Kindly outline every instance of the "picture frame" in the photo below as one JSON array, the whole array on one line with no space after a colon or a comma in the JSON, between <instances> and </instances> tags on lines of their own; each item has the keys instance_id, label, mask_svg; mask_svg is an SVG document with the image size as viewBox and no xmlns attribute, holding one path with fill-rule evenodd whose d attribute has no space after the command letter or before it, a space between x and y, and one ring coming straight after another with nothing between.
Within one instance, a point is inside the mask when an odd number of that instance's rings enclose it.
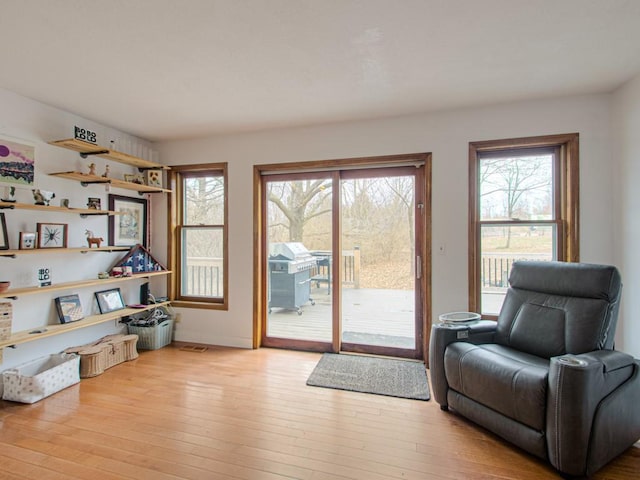
<instances>
[{"instance_id":1,"label":"picture frame","mask_svg":"<svg viewBox=\"0 0 640 480\"><path fill-rule=\"evenodd\" d=\"M62 324L78 321L84 318L84 316L80 300L78 294L71 294L55 298L56 308L61 325Z\"/></svg>"},{"instance_id":2,"label":"picture frame","mask_svg":"<svg viewBox=\"0 0 640 480\"><path fill-rule=\"evenodd\" d=\"M163 186L163 181L162 170L158 169L150 169L146 171L147 186L162 188Z\"/></svg>"},{"instance_id":3,"label":"picture frame","mask_svg":"<svg viewBox=\"0 0 640 480\"><path fill-rule=\"evenodd\" d=\"M87 207L88 209L101 210L101 198L97 197L88 197Z\"/></svg>"},{"instance_id":4,"label":"picture frame","mask_svg":"<svg viewBox=\"0 0 640 480\"><path fill-rule=\"evenodd\" d=\"M67 241L68 225L60 223L44 223L37 223L37 248L43 249L46 248L67 248Z\"/></svg>"},{"instance_id":5,"label":"picture frame","mask_svg":"<svg viewBox=\"0 0 640 480\"><path fill-rule=\"evenodd\" d=\"M147 217L148 201L143 198L136 198L117 195L113 194L109 194L108 199L108 209L118 214L109 216L108 225L108 240L110 246L127 246L131 247L135 245L140 244L146 247L147 243Z\"/></svg>"},{"instance_id":6,"label":"picture frame","mask_svg":"<svg viewBox=\"0 0 640 480\"><path fill-rule=\"evenodd\" d=\"M37 234L34 232L19 232L19 250L37 249Z\"/></svg>"},{"instance_id":7,"label":"picture frame","mask_svg":"<svg viewBox=\"0 0 640 480\"><path fill-rule=\"evenodd\" d=\"M2 162L0 162L0 184L27 186L31 187L34 185L35 171L35 145L27 141L2 135L0 138L0 158L2 158Z\"/></svg>"},{"instance_id":8,"label":"picture frame","mask_svg":"<svg viewBox=\"0 0 640 480\"><path fill-rule=\"evenodd\" d=\"M114 288L112 289L95 292L95 296L97 301L100 313L103 314L123 309L126 308L121 294L120 288Z\"/></svg>"},{"instance_id":9,"label":"picture frame","mask_svg":"<svg viewBox=\"0 0 640 480\"><path fill-rule=\"evenodd\" d=\"M4 213L0 213L0 250L8 250L9 248L8 231L7 233L6 221Z\"/></svg>"}]
</instances>

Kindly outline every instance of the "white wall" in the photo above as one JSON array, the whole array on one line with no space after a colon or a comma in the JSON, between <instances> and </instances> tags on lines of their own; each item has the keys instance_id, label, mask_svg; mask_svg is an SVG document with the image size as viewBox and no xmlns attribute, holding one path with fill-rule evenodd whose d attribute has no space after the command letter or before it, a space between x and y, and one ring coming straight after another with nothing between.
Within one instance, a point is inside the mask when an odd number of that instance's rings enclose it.
<instances>
[{"instance_id":1,"label":"white wall","mask_svg":"<svg viewBox=\"0 0 640 480\"><path fill-rule=\"evenodd\" d=\"M614 186L615 196L614 212L616 237L615 248L615 262L619 265L623 279L623 296L620 315L620 322L616 338L617 348L632 354L636 357L640 357L640 295L640 251L638 247L640 236L640 84L639 75L617 91L613 97L612 145L617 167Z\"/></svg>"},{"instance_id":2,"label":"white wall","mask_svg":"<svg viewBox=\"0 0 640 480\"><path fill-rule=\"evenodd\" d=\"M164 162L169 165L229 161L229 243L230 267L228 311L185 309L176 334L177 340L234 346L250 347L252 327L252 251L253 247L252 168L255 164L291 162L419 152L433 152L433 183L432 214L433 251L440 244L446 245L446 254L433 256L433 319L443 312L467 309L468 142L474 141L576 132L580 133L581 219L581 260L603 264L613 262L612 176L610 130L610 95L594 95L535 101L378 120L216 137L157 144ZM162 251L159 234L165 226L156 218L157 250Z\"/></svg>"},{"instance_id":3,"label":"white wall","mask_svg":"<svg viewBox=\"0 0 640 480\"><path fill-rule=\"evenodd\" d=\"M102 159L84 160L75 152L48 145L48 141L73 137L73 126L77 125L97 132L99 141L115 140L117 145L150 147L149 143L88 120L1 89L0 90L0 136L33 144L35 148L35 187L55 192L56 197L51 204L58 206L61 198L69 198L71 207L86 208L87 197L100 197L103 210L107 208L108 194L103 186L94 185L83 188L79 183L49 176L47 173L76 170L88 172L87 163L96 162L98 174L102 174L108 162L113 178L122 178L122 172L133 173L130 167L122 166ZM14 288L36 285L36 269L41 266L51 267L53 283L92 279L97 278L97 273L108 269L126 253L64 253L50 254L44 253L19 256L15 259L0 258L0 279L11 281ZM115 283L103 288L93 287L72 289L22 296L13 302L13 332L59 323L55 313L54 298L64 294L79 293L86 316L98 312L93 295L94 291L114 287L121 287L125 301L131 303L139 303L138 280L121 284ZM22 210L2 210L5 216L11 249L17 249L19 232L35 232L37 222L67 223L69 228L68 247L86 246L84 230L88 229L107 240L107 216L81 218L76 214ZM0 366L1 370L32 359L62 350L67 347L89 343L107 334L119 331L121 327L113 321L104 324L20 345L4 349L4 361ZM17 190L17 200L21 203L34 203L30 187ZM111 193L137 197L137 193L113 188ZM0 197L4 197L4 185L0 184Z\"/></svg>"}]
</instances>

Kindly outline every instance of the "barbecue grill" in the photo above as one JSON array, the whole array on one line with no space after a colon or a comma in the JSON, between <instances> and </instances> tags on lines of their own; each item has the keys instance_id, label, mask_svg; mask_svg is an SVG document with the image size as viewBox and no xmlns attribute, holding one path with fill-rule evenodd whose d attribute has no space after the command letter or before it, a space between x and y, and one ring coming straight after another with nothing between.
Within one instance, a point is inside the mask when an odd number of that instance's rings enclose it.
<instances>
[{"instance_id":1,"label":"barbecue grill","mask_svg":"<svg viewBox=\"0 0 640 480\"><path fill-rule=\"evenodd\" d=\"M287 242L285 243L274 243L270 245L269 267L270 295L268 309L270 314L273 307L298 311L298 315L302 314L301 306L308 302L315 304L310 295L311 271L316 264L316 259L300 242Z\"/></svg>"}]
</instances>

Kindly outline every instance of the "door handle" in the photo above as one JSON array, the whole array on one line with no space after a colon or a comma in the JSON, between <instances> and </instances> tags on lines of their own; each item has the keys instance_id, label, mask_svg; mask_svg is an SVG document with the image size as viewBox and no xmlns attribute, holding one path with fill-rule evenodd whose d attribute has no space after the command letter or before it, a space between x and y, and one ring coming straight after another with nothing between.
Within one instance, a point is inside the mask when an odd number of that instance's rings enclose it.
<instances>
[{"instance_id":1,"label":"door handle","mask_svg":"<svg viewBox=\"0 0 640 480\"><path fill-rule=\"evenodd\" d=\"M416 277L417 279L421 279L422 275L422 267L421 256L416 256Z\"/></svg>"}]
</instances>

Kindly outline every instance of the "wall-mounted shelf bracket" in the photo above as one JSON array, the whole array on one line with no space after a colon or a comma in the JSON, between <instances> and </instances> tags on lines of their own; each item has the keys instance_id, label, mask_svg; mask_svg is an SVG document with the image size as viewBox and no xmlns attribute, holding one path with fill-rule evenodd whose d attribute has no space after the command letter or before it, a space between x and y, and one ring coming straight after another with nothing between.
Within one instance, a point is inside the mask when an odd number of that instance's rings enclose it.
<instances>
[{"instance_id":1,"label":"wall-mounted shelf bracket","mask_svg":"<svg viewBox=\"0 0 640 480\"><path fill-rule=\"evenodd\" d=\"M95 151L83 152L78 152L81 157L86 159L87 158L92 155L102 155L110 153L110 151L108 150L99 150Z\"/></svg>"},{"instance_id":2,"label":"wall-mounted shelf bracket","mask_svg":"<svg viewBox=\"0 0 640 480\"><path fill-rule=\"evenodd\" d=\"M82 181L80 182L81 186L86 187L89 185L94 184L110 184L111 182L111 180L107 179L103 180L98 180L86 181Z\"/></svg>"}]
</instances>

